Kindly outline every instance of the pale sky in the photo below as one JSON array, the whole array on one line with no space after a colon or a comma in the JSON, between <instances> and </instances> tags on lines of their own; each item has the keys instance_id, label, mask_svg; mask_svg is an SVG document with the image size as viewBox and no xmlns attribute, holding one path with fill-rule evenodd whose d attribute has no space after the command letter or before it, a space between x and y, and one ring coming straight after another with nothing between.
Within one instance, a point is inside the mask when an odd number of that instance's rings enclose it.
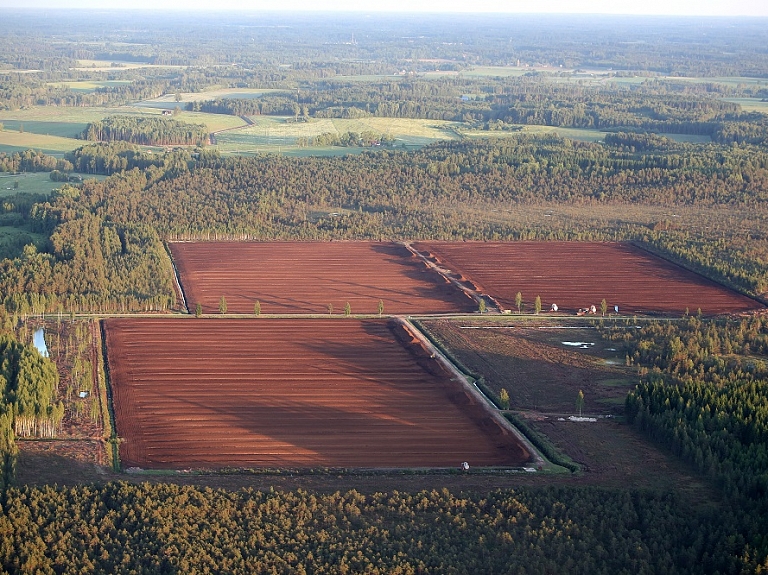
<instances>
[{"instance_id":1,"label":"pale sky","mask_svg":"<svg viewBox=\"0 0 768 575\"><path fill-rule=\"evenodd\" d=\"M0 0L0 8L62 8L166 10L198 11L223 10L262 11L297 11L394 12L553 13L664 15L718 16L759 16L768 17L768 0L551 0L383 0L363 2L359 0L215 0L104 0Z\"/></svg>"}]
</instances>

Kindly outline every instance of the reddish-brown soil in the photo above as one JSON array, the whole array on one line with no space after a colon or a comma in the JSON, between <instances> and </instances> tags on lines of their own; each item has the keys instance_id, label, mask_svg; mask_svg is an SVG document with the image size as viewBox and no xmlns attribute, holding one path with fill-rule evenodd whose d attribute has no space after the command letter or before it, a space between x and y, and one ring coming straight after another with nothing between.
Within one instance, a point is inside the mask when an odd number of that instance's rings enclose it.
<instances>
[{"instance_id":1,"label":"reddish-brown soil","mask_svg":"<svg viewBox=\"0 0 768 575\"><path fill-rule=\"evenodd\" d=\"M693 314L699 309L707 315L743 312L764 307L755 301L628 244L567 242L417 242L412 245L422 254L428 255L441 266L472 282L481 292L493 296L505 309L516 310L515 297L518 292L522 293L526 312L533 312L536 295L541 297L543 311L549 310L552 303L556 303L561 311L569 312L595 305L599 315L601 299L606 299L610 313L617 304L621 314L685 313L686 308Z\"/></svg>"},{"instance_id":2,"label":"reddish-brown soil","mask_svg":"<svg viewBox=\"0 0 768 575\"><path fill-rule=\"evenodd\" d=\"M138 466L143 468L306 467L456 467L464 460L478 466L520 465L530 457L510 432L498 426L480 402L475 400L418 347L401 327L381 320L325 319L157 319L108 319L105 325L117 431L122 440L120 451L124 467Z\"/></svg>"},{"instance_id":3,"label":"reddish-brown soil","mask_svg":"<svg viewBox=\"0 0 768 575\"><path fill-rule=\"evenodd\" d=\"M204 313L218 313L221 296L226 299L228 312L253 314L255 301L259 300L263 314L328 313L328 304L332 305L334 315L342 314L348 301L353 314L374 314L378 312L379 300L383 301L385 314L468 312L477 308L475 302L430 269L403 246L387 242L203 242L199 243L171 243L170 247L190 311L200 302Z\"/></svg>"}]
</instances>

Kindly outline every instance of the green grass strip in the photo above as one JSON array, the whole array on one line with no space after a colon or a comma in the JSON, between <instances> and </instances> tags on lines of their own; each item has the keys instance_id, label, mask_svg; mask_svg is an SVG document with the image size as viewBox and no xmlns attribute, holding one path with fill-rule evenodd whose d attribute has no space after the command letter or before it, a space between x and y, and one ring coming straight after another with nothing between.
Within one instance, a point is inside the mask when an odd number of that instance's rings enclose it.
<instances>
[{"instance_id":1,"label":"green grass strip","mask_svg":"<svg viewBox=\"0 0 768 575\"><path fill-rule=\"evenodd\" d=\"M99 372L103 374L104 382L103 388L107 407L107 416L104 420L104 435L107 447L107 456L111 461L112 469L116 472L121 472L121 464L119 454L119 439L116 432L113 400L110 381L109 366L107 356L106 336L103 321L99 321L99 328L101 343L101 351L99 363L103 369Z\"/></svg>"},{"instance_id":2,"label":"green grass strip","mask_svg":"<svg viewBox=\"0 0 768 575\"><path fill-rule=\"evenodd\" d=\"M516 414L511 412L505 412L503 416L511 423L537 448L544 457L552 463L565 468L574 473L581 471L582 467L557 449L546 436L536 431L527 424L528 423Z\"/></svg>"}]
</instances>

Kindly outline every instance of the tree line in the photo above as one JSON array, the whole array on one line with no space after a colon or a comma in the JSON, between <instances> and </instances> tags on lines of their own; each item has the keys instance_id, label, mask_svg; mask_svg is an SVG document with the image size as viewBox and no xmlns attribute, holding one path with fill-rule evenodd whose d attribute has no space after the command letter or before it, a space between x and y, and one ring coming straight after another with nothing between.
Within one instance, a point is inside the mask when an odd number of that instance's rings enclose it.
<instances>
[{"instance_id":1,"label":"tree line","mask_svg":"<svg viewBox=\"0 0 768 575\"><path fill-rule=\"evenodd\" d=\"M391 146L394 144L394 139L389 135L383 134L370 130L366 130L361 132L355 132L349 131L341 134L328 132L309 138L297 138L297 145L302 146L323 146L356 147Z\"/></svg>"},{"instance_id":2,"label":"tree line","mask_svg":"<svg viewBox=\"0 0 768 575\"><path fill-rule=\"evenodd\" d=\"M767 532L768 502L768 323L763 316L704 320L694 315L677 322L650 322L637 329L603 328L604 337L625 347L627 364L638 365L641 381L626 399L626 413L629 422L719 484L729 504L744 514L744 522L752 532L751 544L757 553L765 556L768 552L768 541L759 535Z\"/></svg>"},{"instance_id":3,"label":"tree line","mask_svg":"<svg viewBox=\"0 0 768 575\"><path fill-rule=\"evenodd\" d=\"M52 156L36 150L29 149L27 150L10 153L0 152L0 172L20 173L25 172L50 172L54 170L59 170L65 172L73 171L74 167L69 161Z\"/></svg>"},{"instance_id":4,"label":"tree line","mask_svg":"<svg viewBox=\"0 0 768 575\"><path fill-rule=\"evenodd\" d=\"M112 483L68 488L10 488L5 491L0 509L0 526L5 538L0 552L0 565L5 572L78 573L83 571L104 572L203 573L209 571L236 573L393 573L404 574L466 572L539 574L557 571L577 574L734 573L754 571L762 564L750 554L733 513L690 509L681 498L666 494L598 489L523 488L479 494L453 494L447 489L406 493L397 491L366 494L355 491L322 494L298 490L293 492L244 490L233 492L188 486Z\"/></svg>"},{"instance_id":5,"label":"tree line","mask_svg":"<svg viewBox=\"0 0 768 575\"><path fill-rule=\"evenodd\" d=\"M295 98L282 95L274 95L258 98L221 98L212 100L191 102L186 105L186 109L190 111L241 116L266 115L289 116L297 116L302 113L302 107L297 103ZM303 110L306 113L306 106Z\"/></svg>"},{"instance_id":6,"label":"tree line","mask_svg":"<svg viewBox=\"0 0 768 575\"><path fill-rule=\"evenodd\" d=\"M624 341L628 362L640 366L642 379L636 390L629 394L626 404L628 418L661 442L668 445L675 454L694 463L700 470L719 480L727 494L765 502L768 492L768 322L761 317L704 321L692 315L680 322L651 323L638 330L623 330L610 334L611 339Z\"/></svg>"},{"instance_id":7,"label":"tree line","mask_svg":"<svg viewBox=\"0 0 768 575\"><path fill-rule=\"evenodd\" d=\"M58 433L64 414L64 405L60 402L56 402L56 394L59 381L59 375L55 364L50 360L42 356L34 346L19 343L12 334L3 329L4 333L0 337L0 486L4 487L12 482L15 466L15 459L18 452L15 441L16 437L53 437Z\"/></svg>"},{"instance_id":8,"label":"tree line","mask_svg":"<svg viewBox=\"0 0 768 575\"><path fill-rule=\"evenodd\" d=\"M89 123L81 135L82 139L102 142L123 141L142 145L155 146L188 145L202 146L208 142L208 132L205 125L183 123L171 118L115 115L106 117L102 120Z\"/></svg>"}]
</instances>

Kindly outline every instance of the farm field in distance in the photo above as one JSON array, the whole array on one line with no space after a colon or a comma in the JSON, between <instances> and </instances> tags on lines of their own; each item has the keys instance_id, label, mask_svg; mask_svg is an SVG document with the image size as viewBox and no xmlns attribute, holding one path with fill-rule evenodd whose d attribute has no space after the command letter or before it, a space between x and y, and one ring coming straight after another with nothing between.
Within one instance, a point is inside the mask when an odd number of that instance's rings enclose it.
<instances>
[{"instance_id":1,"label":"farm field in distance","mask_svg":"<svg viewBox=\"0 0 768 575\"><path fill-rule=\"evenodd\" d=\"M699 309L707 315L745 312L763 308L758 302L628 244L583 242L414 242L413 247L439 265L470 281L482 292L495 298L504 309L516 310L515 298L518 292L522 293L524 311L532 312L535 297L540 295L544 312L554 303L563 311L571 313L594 304L598 308L604 298L611 312L616 304L621 314L682 314L687 310L693 314Z\"/></svg>"},{"instance_id":2,"label":"farm field in distance","mask_svg":"<svg viewBox=\"0 0 768 575\"><path fill-rule=\"evenodd\" d=\"M429 268L403 246L388 242L175 242L169 244L190 311L200 302L204 313L218 313L221 296L226 299L228 312L253 314L255 302L259 300L263 314L329 314L328 304L336 315L342 313L348 301L353 314L377 314L380 299L385 314L442 313L472 312L478 307L474 301Z\"/></svg>"},{"instance_id":3,"label":"farm field in distance","mask_svg":"<svg viewBox=\"0 0 768 575\"><path fill-rule=\"evenodd\" d=\"M37 134L30 132L13 132L6 130L0 131L0 151L9 154L16 152L21 152L28 149L38 150L50 155L61 156L65 152L72 150L84 144L84 142L70 138L50 135Z\"/></svg>"},{"instance_id":4,"label":"farm field in distance","mask_svg":"<svg viewBox=\"0 0 768 575\"><path fill-rule=\"evenodd\" d=\"M311 320L285 319L238 320L234 319L173 320L160 318L104 320L117 431L121 438L121 459L125 467L161 468L272 467L456 467L464 460L480 466L505 466L525 464L531 457L514 436L489 416L487 408L433 361L402 326L386 320L319 319Z\"/></svg>"},{"instance_id":5,"label":"farm field in distance","mask_svg":"<svg viewBox=\"0 0 768 575\"><path fill-rule=\"evenodd\" d=\"M171 106L181 106L190 102L232 98L243 99L247 99L258 98L270 94L280 94L291 93L290 90L280 89L258 88L214 88L199 92L183 92L178 94L180 99L176 101L176 94L166 94L149 100L145 100L140 104L151 107L155 106L163 108Z\"/></svg>"},{"instance_id":6,"label":"farm field in distance","mask_svg":"<svg viewBox=\"0 0 768 575\"><path fill-rule=\"evenodd\" d=\"M50 174L46 172L28 172L19 174L8 174L0 173L0 198L4 197L13 196L17 194L40 194L49 195L54 190L65 185L61 182L55 182L50 179ZM103 180L106 176L98 175L85 175L82 180ZM13 187L18 181L18 188Z\"/></svg>"},{"instance_id":7,"label":"farm field in distance","mask_svg":"<svg viewBox=\"0 0 768 575\"><path fill-rule=\"evenodd\" d=\"M357 119L321 118L305 122L294 122L292 117L270 116L249 116L252 125L218 134L216 138L217 148L223 152L268 152L289 149L295 152L310 155L324 152L320 147L299 147L296 142L300 138L311 138L328 133L339 135L349 132L360 133L367 131L394 137L396 146L419 147L441 140L452 140L460 138L456 130L462 127L464 123L438 120L404 118L370 117ZM345 153L353 153L360 148L339 147Z\"/></svg>"},{"instance_id":8,"label":"farm field in distance","mask_svg":"<svg viewBox=\"0 0 768 575\"><path fill-rule=\"evenodd\" d=\"M17 110L0 110L0 123L5 127L0 133L0 151L10 152L31 149L42 150L55 156L93 142L77 139L90 122L96 122L113 115L127 116L156 117L162 113L161 106L153 107L139 103L133 106L105 107L75 107L41 106ZM227 115L182 111L173 119L192 124L205 124L210 132L241 127L246 124L240 117ZM166 108L176 107L169 104Z\"/></svg>"}]
</instances>

